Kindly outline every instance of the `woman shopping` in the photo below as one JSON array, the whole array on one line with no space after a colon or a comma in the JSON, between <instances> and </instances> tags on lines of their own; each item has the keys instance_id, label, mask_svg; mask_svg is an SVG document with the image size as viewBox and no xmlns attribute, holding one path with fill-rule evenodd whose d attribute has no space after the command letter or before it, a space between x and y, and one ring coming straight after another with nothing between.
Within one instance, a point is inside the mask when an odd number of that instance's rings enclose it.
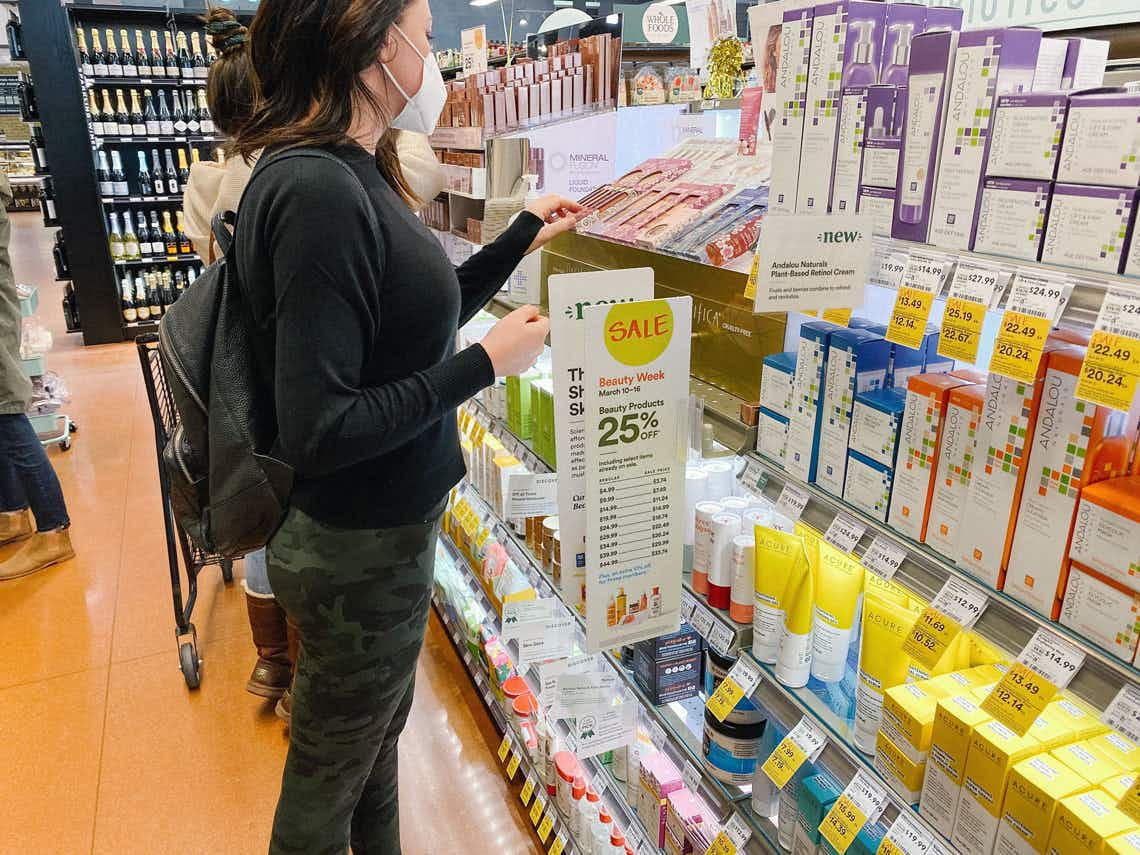
<instances>
[{"instance_id":1,"label":"woman shopping","mask_svg":"<svg viewBox=\"0 0 1140 855\"><path fill-rule=\"evenodd\" d=\"M300 630L301 650L294 686L291 739L269 851L279 853L400 853L396 744L411 706L416 664L426 628L438 525L447 494L464 474L455 413L457 406L499 377L528 369L542 351L549 325L533 306L518 310L496 325L480 344L455 352L456 331L501 287L524 255L574 225L579 205L553 196L534 202L501 237L456 270L410 208L414 192L401 172L393 131L432 132L447 95L430 43L431 14L426 0L263 0L249 31L249 54L261 92L252 117L236 134L235 151L246 158L263 150L242 200L236 231L235 272L250 305L262 398L273 403L282 455L298 472L290 512L267 549L271 589Z\"/></svg>"}]
</instances>

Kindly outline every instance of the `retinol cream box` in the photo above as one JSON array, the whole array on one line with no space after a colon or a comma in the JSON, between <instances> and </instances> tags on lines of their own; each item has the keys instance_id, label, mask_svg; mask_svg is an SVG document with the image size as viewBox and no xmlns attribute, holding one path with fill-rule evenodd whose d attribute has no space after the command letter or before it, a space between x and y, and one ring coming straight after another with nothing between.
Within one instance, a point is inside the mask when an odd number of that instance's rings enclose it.
<instances>
[{"instance_id":1,"label":"retinol cream box","mask_svg":"<svg viewBox=\"0 0 1140 855\"><path fill-rule=\"evenodd\" d=\"M1073 530L1069 551L1069 558L1117 583L1134 591L1140 591L1140 475L1111 479L1090 485L1082 490Z\"/></svg>"},{"instance_id":2,"label":"retinol cream box","mask_svg":"<svg viewBox=\"0 0 1140 855\"><path fill-rule=\"evenodd\" d=\"M857 394L884 388L892 345L882 337L866 329L849 329L837 330L830 336L823 399L823 409L820 422L819 462L816 468L816 483L836 496L842 497L852 409Z\"/></svg>"},{"instance_id":3,"label":"retinol cream box","mask_svg":"<svg viewBox=\"0 0 1140 855\"><path fill-rule=\"evenodd\" d=\"M1085 38L1069 38L1065 64L1063 71L1061 88L1065 90L1082 90L1102 86L1109 52L1109 41Z\"/></svg>"},{"instance_id":4,"label":"retinol cream box","mask_svg":"<svg viewBox=\"0 0 1140 855\"><path fill-rule=\"evenodd\" d=\"M784 465L786 456L786 449L789 427L789 422L788 418L772 412L762 407L759 411L758 420L757 451Z\"/></svg>"},{"instance_id":5,"label":"retinol cream box","mask_svg":"<svg viewBox=\"0 0 1140 855\"><path fill-rule=\"evenodd\" d=\"M833 212L849 212L856 209L865 154L865 143L870 140L880 140L892 135L895 101L899 88L893 85L850 86L844 90L836 149L836 158L832 183L831 207ZM893 187L894 179L893 175L887 186Z\"/></svg>"},{"instance_id":6,"label":"retinol cream box","mask_svg":"<svg viewBox=\"0 0 1140 855\"><path fill-rule=\"evenodd\" d=\"M848 441L848 449L888 469L894 468L901 422L906 403L906 393L902 390L892 388L857 394L852 409L851 428Z\"/></svg>"},{"instance_id":7,"label":"retinol cream box","mask_svg":"<svg viewBox=\"0 0 1140 855\"><path fill-rule=\"evenodd\" d=\"M1106 840L1136 828L1136 823L1117 808L1116 804L1108 794L1095 790L1085 792L1062 799L1057 809L1046 851L1060 855L1083 855L1087 853L1101 853Z\"/></svg>"},{"instance_id":8,"label":"retinol cream box","mask_svg":"<svg viewBox=\"0 0 1140 855\"><path fill-rule=\"evenodd\" d=\"M801 144L805 117L814 8L785 11L781 30L775 95L777 115L775 120L777 127L773 134L773 158L770 194L770 210L774 213L795 213L799 175Z\"/></svg>"},{"instance_id":9,"label":"retinol cream box","mask_svg":"<svg viewBox=\"0 0 1140 855\"><path fill-rule=\"evenodd\" d=\"M858 206L858 211L872 214L873 233L883 235L889 235L895 206L896 192L892 189L864 186L860 190Z\"/></svg>"},{"instance_id":10,"label":"retinol cream box","mask_svg":"<svg viewBox=\"0 0 1140 855\"><path fill-rule=\"evenodd\" d=\"M1140 94L1113 92L1071 96L1057 177L1058 182L1134 188L1140 183Z\"/></svg>"},{"instance_id":11,"label":"retinol cream box","mask_svg":"<svg viewBox=\"0 0 1140 855\"><path fill-rule=\"evenodd\" d=\"M983 176L995 99L999 94L1031 91L1041 38L1040 30L1022 28L969 30L961 34L956 51L941 139L941 153L938 169L937 191L930 223L929 243L949 249L969 249L979 196L979 185Z\"/></svg>"},{"instance_id":12,"label":"retinol cream box","mask_svg":"<svg viewBox=\"0 0 1140 855\"><path fill-rule=\"evenodd\" d=\"M843 328L824 321L810 321L802 324L793 385L793 402L791 412L785 465L793 475L805 481L814 481L818 447L820 414L830 336Z\"/></svg>"},{"instance_id":13,"label":"retinol cream box","mask_svg":"<svg viewBox=\"0 0 1140 855\"><path fill-rule=\"evenodd\" d=\"M894 474L892 469L878 462L871 460L852 450L848 456L843 498L849 504L881 522L886 522L891 496Z\"/></svg>"},{"instance_id":14,"label":"retinol cream box","mask_svg":"<svg viewBox=\"0 0 1140 855\"><path fill-rule=\"evenodd\" d=\"M1113 187L1101 187L1057 183L1054 188L1040 261L1108 273L1119 273L1136 200L1136 190Z\"/></svg>"},{"instance_id":15,"label":"retinol cream box","mask_svg":"<svg viewBox=\"0 0 1140 855\"><path fill-rule=\"evenodd\" d=\"M796 352L791 351L767 355L763 361L759 406L785 418L790 416L793 397L793 385L796 363Z\"/></svg>"},{"instance_id":16,"label":"retinol cream box","mask_svg":"<svg viewBox=\"0 0 1140 855\"><path fill-rule=\"evenodd\" d=\"M986 178L983 184L974 240L972 246L973 251L1001 255L1029 261L1038 261L1051 195L1051 182L1042 181L996 178Z\"/></svg>"},{"instance_id":17,"label":"retinol cream box","mask_svg":"<svg viewBox=\"0 0 1140 855\"><path fill-rule=\"evenodd\" d=\"M928 324L918 348L911 348L898 344L893 346L890 368L888 372L887 386L906 390L910 378L925 371L927 358L931 354L936 354L937 348L936 342L939 336L939 328L932 324Z\"/></svg>"},{"instance_id":18,"label":"retinol cream box","mask_svg":"<svg viewBox=\"0 0 1140 855\"><path fill-rule=\"evenodd\" d=\"M1062 93L1011 94L999 95L992 128L986 174L993 177L1031 179L1050 181L1055 176L1068 109L1068 96Z\"/></svg>"},{"instance_id":19,"label":"retinol cream box","mask_svg":"<svg viewBox=\"0 0 1140 855\"><path fill-rule=\"evenodd\" d=\"M976 459L976 443L978 428L985 399L985 386L969 385L951 390L943 432L943 443L936 474L925 543L952 562L956 557L962 516L965 508Z\"/></svg>"}]
</instances>

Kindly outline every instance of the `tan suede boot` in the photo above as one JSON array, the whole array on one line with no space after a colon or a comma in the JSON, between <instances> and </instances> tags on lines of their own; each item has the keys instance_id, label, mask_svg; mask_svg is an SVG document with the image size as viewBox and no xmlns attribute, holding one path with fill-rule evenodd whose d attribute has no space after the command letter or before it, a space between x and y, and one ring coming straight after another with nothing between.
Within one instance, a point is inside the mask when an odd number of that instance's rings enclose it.
<instances>
[{"instance_id":1,"label":"tan suede boot","mask_svg":"<svg viewBox=\"0 0 1140 855\"><path fill-rule=\"evenodd\" d=\"M285 614L272 595L262 595L251 592L247 586L245 593L249 620L254 643L258 652L258 659L246 687L249 693L262 697L276 699L281 697L289 687L292 675L292 666L289 658Z\"/></svg>"},{"instance_id":2,"label":"tan suede boot","mask_svg":"<svg viewBox=\"0 0 1140 855\"><path fill-rule=\"evenodd\" d=\"M34 530L27 508L19 511L9 512L0 512L0 546L19 541L25 540L33 534Z\"/></svg>"},{"instance_id":3,"label":"tan suede boot","mask_svg":"<svg viewBox=\"0 0 1140 855\"><path fill-rule=\"evenodd\" d=\"M72 558L75 554L71 543L68 529L58 529L52 531L35 533L19 551L6 561L0 564L0 581L18 579Z\"/></svg>"}]
</instances>

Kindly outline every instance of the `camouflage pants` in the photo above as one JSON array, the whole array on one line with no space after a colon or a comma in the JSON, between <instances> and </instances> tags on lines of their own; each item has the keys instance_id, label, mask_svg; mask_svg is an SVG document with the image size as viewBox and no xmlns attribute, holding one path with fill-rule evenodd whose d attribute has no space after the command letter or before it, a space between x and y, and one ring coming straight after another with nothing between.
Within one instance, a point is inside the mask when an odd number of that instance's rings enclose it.
<instances>
[{"instance_id":1,"label":"camouflage pants","mask_svg":"<svg viewBox=\"0 0 1140 855\"><path fill-rule=\"evenodd\" d=\"M293 692L290 742L269 852L342 855L351 841L354 855L398 855L400 850L397 774L397 742L411 708L417 660L426 630L440 515L422 523L377 530L346 530L330 528L294 508L268 548L269 579L278 601L299 626L301 645Z\"/></svg>"}]
</instances>

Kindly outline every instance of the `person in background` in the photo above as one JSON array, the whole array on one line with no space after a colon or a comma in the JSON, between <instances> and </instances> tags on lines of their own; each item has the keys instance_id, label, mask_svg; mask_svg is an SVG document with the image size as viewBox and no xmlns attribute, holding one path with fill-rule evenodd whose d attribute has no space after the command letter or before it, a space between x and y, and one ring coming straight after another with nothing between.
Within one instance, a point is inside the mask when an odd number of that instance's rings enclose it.
<instances>
[{"instance_id":1,"label":"person in background","mask_svg":"<svg viewBox=\"0 0 1140 855\"><path fill-rule=\"evenodd\" d=\"M502 235L456 269L411 208L416 196L400 165L394 129L431 134L447 97L430 42L431 15L427 0L262 0L250 29L250 57L260 92L253 115L236 136L237 155L265 150L246 190L236 229L233 264L251 310L251 344L259 371L254 391L276 416L279 454L296 472L290 510L268 548L269 577L276 596L299 627L301 643L294 685L290 743L270 845L270 853L401 853L396 748L412 705L416 666L426 630L439 526L448 493L463 476L456 407L501 377L527 370L542 352L550 323L531 305L506 316L478 344L456 351L457 332L500 288L526 254L573 227L581 206L557 196L534 200ZM287 156L297 148L320 150L322 156Z\"/></svg>"},{"instance_id":2,"label":"person in background","mask_svg":"<svg viewBox=\"0 0 1140 855\"><path fill-rule=\"evenodd\" d=\"M27 415L33 387L23 371L20 356L22 321L9 252L11 228L6 206L13 196L7 174L0 171L0 546L26 540L16 553L0 564L0 582L21 578L74 557L69 531L70 521L59 481ZM29 509L34 517L34 528Z\"/></svg>"}]
</instances>

